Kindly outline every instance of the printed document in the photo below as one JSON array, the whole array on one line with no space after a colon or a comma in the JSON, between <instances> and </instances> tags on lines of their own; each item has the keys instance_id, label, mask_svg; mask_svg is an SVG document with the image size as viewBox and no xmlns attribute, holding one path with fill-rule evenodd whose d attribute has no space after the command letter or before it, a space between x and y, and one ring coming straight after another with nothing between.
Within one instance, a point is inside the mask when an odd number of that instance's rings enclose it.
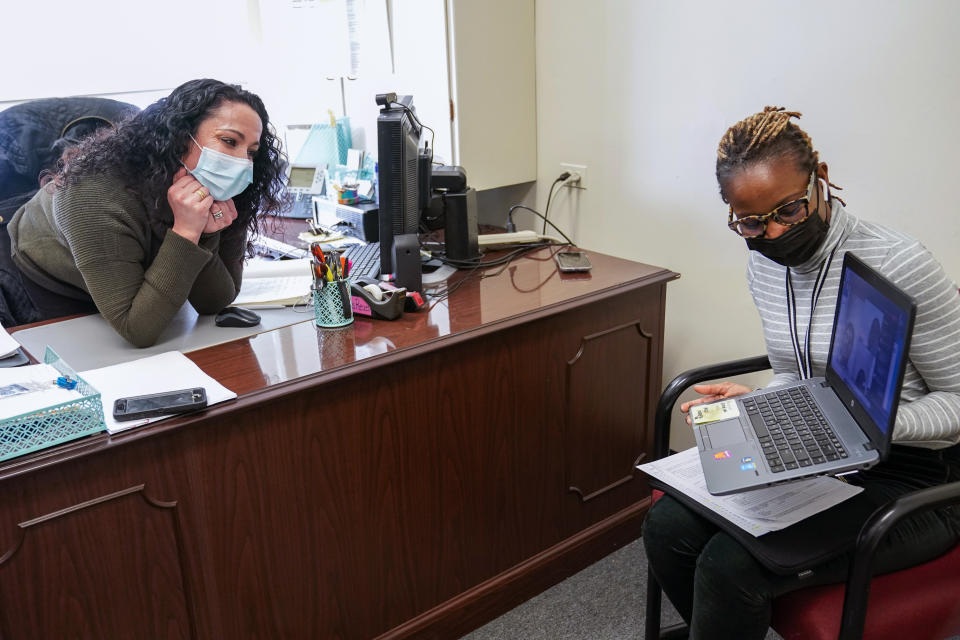
<instances>
[{"instance_id":1,"label":"printed document","mask_svg":"<svg viewBox=\"0 0 960 640\"><path fill-rule=\"evenodd\" d=\"M194 362L178 351L171 351L162 354L78 373L81 377L101 393L106 429L112 434L162 419L166 416L127 421L116 421L113 417L113 405L118 398L166 392L189 388L203 387L206 391L208 406L234 398L236 394L223 386L200 369Z\"/></svg>"},{"instance_id":2,"label":"printed document","mask_svg":"<svg viewBox=\"0 0 960 640\"><path fill-rule=\"evenodd\" d=\"M693 447L685 451L646 464L638 465L638 469L674 488L756 537L785 528L848 499L863 489L833 477L822 476L725 496L716 496L709 493L706 487L697 448Z\"/></svg>"},{"instance_id":3,"label":"printed document","mask_svg":"<svg viewBox=\"0 0 960 640\"><path fill-rule=\"evenodd\" d=\"M311 258L302 258L289 260L250 260L244 268L240 292L232 305L257 308L289 306L293 305L309 296L312 283Z\"/></svg>"}]
</instances>

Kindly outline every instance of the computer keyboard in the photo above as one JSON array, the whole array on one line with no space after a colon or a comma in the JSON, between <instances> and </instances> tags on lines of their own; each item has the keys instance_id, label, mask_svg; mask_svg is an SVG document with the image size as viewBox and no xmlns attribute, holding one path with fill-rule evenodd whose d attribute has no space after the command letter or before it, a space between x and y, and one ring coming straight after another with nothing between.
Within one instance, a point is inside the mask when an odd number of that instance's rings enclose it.
<instances>
[{"instance_id":1,"label":"computer keyboard","mask_svg":"<svg viewBox=\"0 0 960 640\"><path fill-rule=\"evenodd\" d=\"M357 278L364 277L377 279L380 274L381 269L380 260L380 244L376 242L363 245L355 245L346 249L343 254L352 264L348 279L352 281Z\"/></svg>"},{"instance_id":2,"label":"computer keyboard","mask_svg":"<svg viewBox=\"0 0 960 640\"><path fill-rule=\"evenodd\" d=\"M804 386L774 392L745 399L743 403L771 468L774 473L848 457L843 446L825 419L809 391Z\"/></svg>"}]
</instances>

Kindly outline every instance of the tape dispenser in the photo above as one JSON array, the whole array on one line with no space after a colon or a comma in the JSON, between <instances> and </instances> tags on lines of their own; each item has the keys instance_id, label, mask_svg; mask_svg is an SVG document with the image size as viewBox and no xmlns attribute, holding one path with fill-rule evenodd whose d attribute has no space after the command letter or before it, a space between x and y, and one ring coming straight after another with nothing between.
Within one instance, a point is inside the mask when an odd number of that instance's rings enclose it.
<instances>
[{"instance_id":1,"label":"tape dispenser","mask_svg":"<svg viewBox=\"0 0 960 640\"><path fill-rule=\"evenodd\" d=\"M385 320L394 320L401 316L404 310L404 305L406 297L406 288L381 288L376 280L368 278L358 278L351 283L351 304L354 314Z\"/></svg>"}]
</instances>

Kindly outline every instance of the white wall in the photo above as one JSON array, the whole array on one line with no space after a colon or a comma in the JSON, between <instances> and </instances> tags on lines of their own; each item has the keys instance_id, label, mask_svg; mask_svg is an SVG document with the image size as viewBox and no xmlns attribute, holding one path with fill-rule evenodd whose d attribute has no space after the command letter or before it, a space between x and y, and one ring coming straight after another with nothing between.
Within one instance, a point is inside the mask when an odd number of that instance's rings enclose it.
<instances>
[{"instance_id":1,"label":"white wall","mask_svg":"<svg viewBox=\"0 0 960 640\"><path fill-rule=\"evenodd\" d=\"M452 157L446 48L445 0L358 0L355 4L360 17L361 47L358 79L345 82L346 98L342 95L340 77L350 74L345 0L244 0L169 0L145 19L133 20L131 10L140 19L143 7L120 0L52 0L51 4L17 3L3 14L13 29L0 42L0 53L8 62L25 57L26 62L8 65L0 75L0 110L34 98L75 95L99 95L146 107L183 82L197 77L212 77L239 84L260 96L280 134L285 124L328 123L330 111L342 117L344 102L354 130L355 145L376 152L376 93L413 94L420 121L436 130L435 155L448 161ZM389 3L393 20L393 62L391 66L386 7ZM43 43L57 42L58 46L37 47L34 25L43 22ZM197 29L206 25L215 30L205 38Z\"/></svg>"},{"instance_id":2,"label":"white wall","mask_svg":"<svg viewBox=\"0 0 960 640\"><path fill-rule=\"evenodd\" d=\"M744 281L745 245L725 227L726 209L719 197L713 171L717 143L728 126L767 105L782 105L805 114L798 124L810 134L852 214L904 230L924 241L955 279L960 278L957 174L960 145L960 42L956 36L960 3L950 1L809 0L802 4L753 0L717 2L686 0L546 0L536 3L538 134L538 204L545 205L547 189L565 161L588 165L588 190L579 193L563 189L552 205L551 217L586 248L670 268L683 276L668 286L664 382L689 367L764 352L760 325ZM690 433L674 420L673 446L691 445Z\"/></svg>"}]
</instances>

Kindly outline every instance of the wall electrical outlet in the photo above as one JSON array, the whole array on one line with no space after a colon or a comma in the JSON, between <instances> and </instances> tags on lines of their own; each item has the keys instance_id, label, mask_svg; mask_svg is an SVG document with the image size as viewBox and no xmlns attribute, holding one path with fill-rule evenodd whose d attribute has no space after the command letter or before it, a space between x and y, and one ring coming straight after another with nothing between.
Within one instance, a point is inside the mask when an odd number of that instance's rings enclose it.
<instances>
[{"instance_id":1,"label":"wall electrical outlet","mask_svg":"<svg viewBox=\"0 0 960 640\"><path fill-rule=\"evenodd\" d=\"M570 188L587 189L587 165L568 163L560 163L560 173L569 172L572 176L563 185Z\"/></svg>"}]
</instances>

